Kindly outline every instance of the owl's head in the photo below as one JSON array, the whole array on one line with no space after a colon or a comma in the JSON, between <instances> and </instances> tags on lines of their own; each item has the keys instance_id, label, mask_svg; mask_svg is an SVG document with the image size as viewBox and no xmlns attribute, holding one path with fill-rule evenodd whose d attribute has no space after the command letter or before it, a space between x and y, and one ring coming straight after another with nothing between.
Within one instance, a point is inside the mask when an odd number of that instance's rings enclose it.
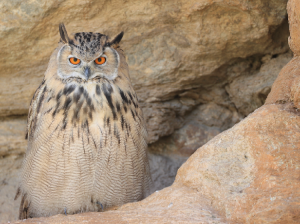
<instances>
[{"instance_id":1,"label":"owl's head","mask_svg":"<svg viewBox=\"0 0 300 224\"><path fill-rule=\"evenodd\" d=\"M108 80L114 80L118 74L118 69L120 62L120 57L118 53L115 49L117 47L123 36L123 32L117 35L110 43L107 36L99 33L83 32L79 33L75 33L73 37L69 38L64 24L60 24L59 29L62 45L57 55L58 75L60 78L65 80L71 78L82 79L80 80L88 81L97 78L104 78Z\"/></svg>"}]
</instances>

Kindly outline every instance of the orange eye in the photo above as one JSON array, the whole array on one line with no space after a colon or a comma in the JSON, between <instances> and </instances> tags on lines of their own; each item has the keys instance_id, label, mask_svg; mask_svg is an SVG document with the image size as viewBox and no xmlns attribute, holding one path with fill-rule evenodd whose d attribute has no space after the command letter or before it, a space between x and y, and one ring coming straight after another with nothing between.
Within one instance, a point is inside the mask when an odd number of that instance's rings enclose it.
<instances>
[{"instance_id":1,"label":"orange eye","mask_svg":"<svg viewBox=\"0 0 300 224\"><path fill-rule=\"evenodd\" d=\"M104 57L100 57L96 59L95 62L96 64L101 65L105 63L106 62L106 58Z\"/></svg>"},{"instance_id":2,"label":"orange eye","mask_svg":"<svg viewBox=\"0 0 300 224\"><path fill-rule=\"evenodd\" d=\"M79 64L81 60L77 58L73 57L69 58L70 63L75 64L73 65L78 65Z\"/></svg>"}]
</instances>

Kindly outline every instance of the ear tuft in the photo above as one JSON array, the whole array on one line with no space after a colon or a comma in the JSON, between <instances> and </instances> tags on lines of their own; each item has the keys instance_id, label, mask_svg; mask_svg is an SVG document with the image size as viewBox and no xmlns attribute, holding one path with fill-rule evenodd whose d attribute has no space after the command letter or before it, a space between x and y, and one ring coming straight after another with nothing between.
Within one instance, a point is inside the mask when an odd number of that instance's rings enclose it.
<instances>
[{"instance_id":1,"label":"ear tuft","mask_svg":"<svg viewBox=\"0 0 300 224\"><path fill-rule=\"evenodd\" d=\"M116 48L118 47L121 40L123 38L124 32L123 31L115 37L109 44L111 47Z\"/></svg>"},{"instance_id":2,"label":"ear tuft","mask_svg":"<svg viewBox=\"0 0 300 224\"><path fill-rule=\"evenodd\" d=\"M67 31L63 23L60 23L59 26L59 30L61 39L65 44L69 44L70 40L68 36Z\"/></svg>"}]
</instances>

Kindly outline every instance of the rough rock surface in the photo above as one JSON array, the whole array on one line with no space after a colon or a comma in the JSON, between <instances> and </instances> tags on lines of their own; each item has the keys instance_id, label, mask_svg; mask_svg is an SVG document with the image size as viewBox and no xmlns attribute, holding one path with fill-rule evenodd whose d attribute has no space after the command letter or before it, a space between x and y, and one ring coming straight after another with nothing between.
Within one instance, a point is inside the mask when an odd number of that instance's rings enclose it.
<instances>
[{"instance_id":1,"label":"rough rock surface","mask_svg":"<svg viewBox=\"0 0 300 224\"><path fill-rule=\"evenodd\" d=\"M264 106L256 111L241 122L229 130L224 132L195 152L183 166L179 169L176 181L197 190L198 193L206 196L210 201L213 208L220 212L222 217L226 217L227 220L236 223L299 223L300 219L300 191L298 190L300 186L299 174L300 160L300 151L298 150L300 146L300 114L294 109L292 104L284 105L270 105Z\"/></svg>"},{"instance_id":2,"label":"rough rock surface","mask_svg":"<svg viewBox=\"0 0 300 224\"><path fill-rule=\"evenodd\" d=\"M170 185L174 180L178 167L197 149L218 134L234 125L263 104L273 82L281 69L292 57L287 41L289 34L286 12L286 0L211 0L171 1L143 0L125 1L115 0L103 3L95 0L13 0L2 0L0 4L0 41L1 47L0 58L2 62L0 68L0 222L17 218L18 201L12 201L18 181L17 175L26 146L23 130L26 126L26 116L30 100L35 90L41 81L51 53L56 46L59 39L58 32L58 23L64 22L69 32L91 31L104 33L113 36L123 30L125 34L122 45L126 53L131 72L131 79L141 102L149 133L151 170L154 181L153 191ZM269 102L273 103L282 96L287 97L281 102L287 102L291 99L286 93L290 91L289 86L296 74L287 77L281 75L274 85L277 92L272 91ZM298 49L297 23L293 23L291 32L294 36L289 42L292 49L297 55ZM170 217L173 221L186 219L195 222L201 222L189 216L187 209L177 216L171 212ZM291 1L289 8L290 11L300 6ZM295 84L293 98L297 103L297 84ZM210 219L203 215L208 222L217 223L221 220ZM159 211L159 205L151 217L155 220L155 212ZM180 198L183 193L175 194L174 198ZM188 188L183 188L188 192L197 192ZM284 69L294 71L296 67ZM297 21L295 14L289 14ZM200 206L196 200L194 206ZM213 217L220 217L213 212Z\"/></svg>"},{"instance_id":3,"label":"rough rock surface","mask_svg":"<svg viewBox=\"0 0 300 224\"><path fill-rule=\"evenodd\" d=\"M24 136L26 125L27 125L27 121L25 117L15 117L13 118L0 118L0 157L9 155L18 154L25 152L27 144L27 142L25 139L25 134Z\"/></svg>"},{"instance_id":4,"label":"rough rock surface","mask_svg":"<svg viewBox=\"0 0 300 224\"><path fill-rule=\"evenodd\" d=\"M15 201L13 200L17 191L20 178L19 177L19 171L21 167L23 156L17 155L11 155L4 158L6 159L1 159L0 166L0 196L1 194L0 201L0 223L4 223L8 221L16 220L18 217L18 213L19 209L20 201Z\"/></svg>"},{"instance_id":5,"label":"rough rock surface","mask_svg":"<svg viewBox=\"0 0 300 224\"><path fill-rule=\"evenodd\" d=\"M150 145L150 150L159 153L178 153L182 155L188 156L215 136L225 130L231 127L256 109L264 104L265 99L270 91L271 87L277 76L281 68L290 61L292 54L289 52L273 58L271 55L266 55L262 60L264 61L259 70L253 73L248 72L247 68L252 61L247 63L243 68L245 74L236 78L229 84L225 86L226 89L220 88L216 88L207 94L202 94L197 91L192 92L194 97L200 102L184 119L184 124L179 130L175 130L172 135L162 138L158 141Z\"/></svg>"}]
</instances>

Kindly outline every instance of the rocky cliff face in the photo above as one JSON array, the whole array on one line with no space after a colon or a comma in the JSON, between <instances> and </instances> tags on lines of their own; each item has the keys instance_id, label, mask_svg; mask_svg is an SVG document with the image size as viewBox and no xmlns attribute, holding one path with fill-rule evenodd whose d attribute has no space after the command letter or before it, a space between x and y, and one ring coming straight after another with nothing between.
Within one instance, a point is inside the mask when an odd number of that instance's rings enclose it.
<instances>
[{"instance_id":1,"label":"rocky cliff face","mask_svg":"<svg viewBox=\"0 0 300 224\"><path fill-rule=\"evenodd\" d=\"M26 116L31 97L41 81L51 53L59 41L58 24L63 21L70 32L90 31L103 33L113 36L122 30L126 32L121 45L126 53L132 81L140 101L148 127L150 159L154 185L153 191L168 186L173 182L178 168L194 151L218 134L234 125L263 104L281 68L291 60L292 54L287 46L289 33L286 10L286 0L225 0L159 1L155 0L131 1L114 0L109 2L92 0L60 0L56 1L36 0L30 1L19 0L13 1L5 0L0 2L0 43L1 49L0 60L0 134L0 221L12 220L16 217L18 202L12 201L18 182L17 174L26 146L24 135L26 123ZM298 49L297 40L291 39L292 50Z\"/></svg>"}]
</instances>

